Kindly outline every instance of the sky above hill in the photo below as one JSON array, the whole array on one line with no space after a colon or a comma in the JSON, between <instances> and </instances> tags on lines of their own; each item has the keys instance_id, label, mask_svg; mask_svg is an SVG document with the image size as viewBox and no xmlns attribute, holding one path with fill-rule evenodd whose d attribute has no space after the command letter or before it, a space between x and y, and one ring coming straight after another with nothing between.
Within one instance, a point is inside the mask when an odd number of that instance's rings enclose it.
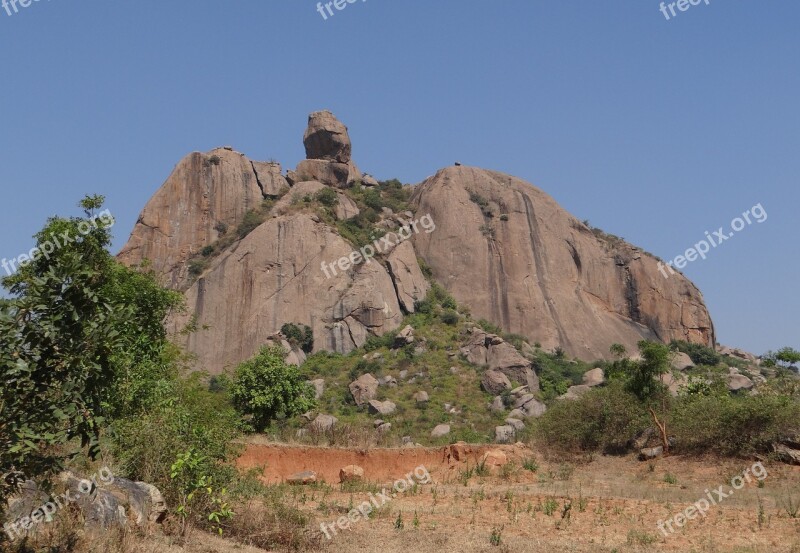
<instances>
[{"instance_id":1,"label":"sky above hill","mask_svg":"<svg viewBox=\"0 0 800 553\"><path fill-rule=\"evenodd\" d=\"M24 7L18 2L0 10L3 96L0 106L0 180L3 210L0 219L0 258L13 258L33 247L32 236L50 215L78 215L77 202L86 192L103 194L117 219L115 249L124 244L142 207L185 154L227 144L255 159L275 159L292 169L304 156L302 137L309 111L329 108L350 128L354 158L362 171L414 184L455 161L514 174L545 190L572 214L670 261L720 229L730 237L682 269L703 293L714 320L719 342L760 353L786 345L800 347L800 246L797 228L800 167L800 2L709 1L664 15L657 0L598 2L594 0L359 0L331 14L311 0L168 0L41 0Z\"/></svg>"}]
</instances>

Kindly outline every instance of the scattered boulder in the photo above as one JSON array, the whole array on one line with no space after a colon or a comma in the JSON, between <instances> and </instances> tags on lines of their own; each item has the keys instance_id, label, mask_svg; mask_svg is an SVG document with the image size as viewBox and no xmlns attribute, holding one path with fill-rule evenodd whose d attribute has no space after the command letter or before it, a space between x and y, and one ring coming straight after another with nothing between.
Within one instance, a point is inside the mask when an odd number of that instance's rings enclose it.
<instances>
[{"instance_id":1,"label":"scattered boulder","mask_svg":"<svg viewBox=\"0 0 800 553\"><path fill-rule=\"evenodd\" d=\"M385 422L378 426L377 426L376 430L380 433L384 433L390 431L392 427L392 423Z\"/></svg>"},{"instance_id":2,"label":"scattered boulder","mask_svg":"<svg viewBox=\"0 0 800 553\"><path fill-rule=\"evenodd\" d=\"M486 452L483 456L481 462L487 467L501 467L508 463L508 459L506 453L500 450L494 449Z\"/></svg>"},{"instance_id":3,"label":"scattered boulder","mask_svg":"<svg viewBox=\"0 0 800 553\"><path fill-rule=\"evenodd\" d=\"M364 469L357 465L349 465L340 469L339 474L339 479L340 483L352 482L357 481L362 481L364 478Z\"/></svg>"},{"instance_id":4,"label":"scattered boulder","mask_svg":"<svg viewBox=\"0 0 800 553\"><path fill-rule=\"evenodd\" d=\"M316 472L312 471L302 471L304 472L297 473L287 478L286 482L291 485L307 485L312 484L317 482L317 476Z\"/></svg>"},{"instance_id":5,"label":"scattered boulder","mask_svg":"<svg viewBox=\"0 0 800 553\"><path fill-rule=\"evenodd\" d=\"M393 414L396 410L396 404L391 401L384 401L370 400L368 403L368 409L370 414L376 414L386 416Z\"/></svg>"},{"instance_id":6,"label":"scattered boulder","mask_svg":"<svg viewBox=\"0 0 800 553\"><path fill-rule=\"evenodd\" d=\"M520 431L524 430L525 426L524 421L510 417L505 420L506 425L513 427L515 431L519 432Z\"/></svg>"},{"instance_id":7,"label":"scattered boulder","mask_svg":"<svg viewBox=\"0 0 800 553\"><path fill-rule=\"evenodd\" d=\"M663 454L663 446L657 446L657 447L641 449L639 455L639 460L643 461L655 459Z\"/></svg>"},{"instance_id":8,"label":"scattered boulder","mask_svg":"<svg viewBox=\"0 0 800 553\"><path fill-rule=\"evenodd\" d=\"M376 178L366 173L362 175L362 185L366 187L375 187L379 186L379 182Z\"/></svg>"},{"instance_id":9,"label":"scattered boulder","mask_svg":"<svg viewBox=\"0 0 800 553\"><path fill-rule=\"evenodd\" d=\"M459 368L455 366L453 366L449 368L450 372L450 373L454 375L459 374Z\"/></svg>"},{"instance_id":10,"label":"scattered boulder","mask_svg":"<svg viewBox=\"0 0 800 553\"><path fill-rule=\"evenodd\" d=\"M758 357L753 354L738 348L731 348L727 346L721 345L716 347L716 351L721 354L721 355L735 357L749 362L754 364L758 364Z\"/></svg>"},{"instance_id":11,"label":"scattered boulder","mask_svg":"<svg viewBox=\"0 0 800 553\"><path fill-rule=\"evenodd\" d=\"M387 375L382 377L379 381L379 385L383 386L394 387L398 387L398 382L396 378L390 375Z\"/></svg>"},{"instance_id":12,"label":"scattered boulder","mask_svg":"<svg viewBox=\"0 0 800 553\"><path fill-rule=\"evenodd\" d=\"M510 425L505 425L501 426L497 426L495 429L495 442L503 444L511 443L515 441L516 432L514 427Z\"/></svg>"},{"instance_id":13,"label":"scattered boulder","mask_svg":"<svg viewBox=\"0 0 800 553\"><path fill-rule=\"evenodd\" d=\"M527 416L526 412L521 409L514 409L509 413L509 417L518 419L522 419L526 417Z\"/></svg>"},{"instance_id":14,"label":"scattered boulder","mask_svg":"<svg viewBox=\"0 0 800 553\"><path fill-rule=\"evenodd\" d=\"M662 383L667 386L669 392L673 397L677 397L681 389L687 385L688 385L688 377L684 374L678 373L677 375L668 372L661 375L659 378Z\"/></svg>"},{"instance_id":15,"label":"scattered boulder","mask_svg":"<svg viewBox=\"0 0 800 553\"><path fill-rule=\"evenodd\" d=\"M469 457L473 452L473 448L463 441L460 441L445 448L446 450L446 456L458 462L462 462L467 461Z\"/></svg>"},{"instance_id":16,"label":"scattered boulder","mask_svg":"<svg viewBox=\"0 0 800 553\"><path fill-rule=\"evenodd\" d=\"M505 374L497 370L488 370L485 371L481 381L482 388L488 393L496 395L506 390L510 390L512 386L511 382Z\"/></svg>"},{"instance_id":17,"label":"scattered boulder","mask_svg":"<svg viewBox=\"0 0 800 553\"><path fill-rule=\"evenodd\" d=\"M657 438L657 434L654 428L650 427L636 434L634 437L629 440L628 445L631 449L640 450L646 448L648 444L652 439Z\"/></svg>"},{"instance_id":18,"label":"scattered boulder","mask_svg":"<svg viewBox=\"0 0 800 553\"><path fill-rule=\"evenodd\" d=\"M408 377L409 373L409 371L405 369L399 372L400 379L404 380Z\"/></svg>"},{"instance_id":19,"label":"scattered boulder","mask_svg":"<svg viewBox=\"0 0 800 553\"><path fill-rule=\"evenodd\" d=\"M576 400L586 393L591 390L590 386L583 384L569 387L566 393L558 397L557 399L562 400Z\"/></svg>"},{"instance_id":20,"label":"scattered boulder","mask_svg":"<svg viewBox=\"0 0 800 553\"><path fill-rule=\"evenodd\" d=\"M496 412L501 412L505 411L505 405L501 396L496 396L493 400L489 407L490 410Z\"/></svg>"},{"instance_id":21,"label":"scattered boulder","mask_svg":"<svg viewBox=\"0 0 800 553\"><path fill-rule=\"evenodd\" d=\"M417 391L413 396L413 398L418 405L423 405L429 403L429 394L425 391Z\"/></svg>"},{"instance_id":22,"label":"scattered boulder","mask_svg":"<svg viewBox=\"0 0 800 553\"><path fill-rule=\"evenodd\" d=\"M527 418L534 418L542 416L546 412L547 408L545 404L537 399L535 398L527 402L521 407L522 411Z\"/></svg>"},{"instance_id":23,"label":"scattered boulder","mask_svg":"<svg viewBox=\"0 0 800 553\"><path fill-rule=\"evenodd\" d=\"M446 424L440 424L435 427L430 434L431 438L439 438L447 435L450 433L451 429L450 425Z\"/></svg>"},{"instance_id":24,"label":"scattered boulder","mask_svg":"<svg viewBox=\"0 0 800 553\"><path fill-rule=\"evenodd\" d=\"M747 391L751 390L755 386L752 380L746 376L739 374L732 373L728 375L728 387L729 391L734 392Z\"/></svg>"},{"instance_id":25,"label":"scattered boulder","mask_svg":"<svg viewBox=\"0 0 800 553\"><path fill-rule=\"evenodd\" d=\"M532 368L532 363L520 354L512 344L506 342L499 336L488 333L475 326L471 331L470 339L467 344L462 347L460 351L471 363L483 366L488 366L489 370L496 370L506 375L508 379L528 386L529 391L539 391L539 380Z\"/></svg>"},{"instance_id":26,"label":"scattered boulder","mask_svg":"<svg viewBox=\"0 0 800 553\"><path fill-rule=\"evenodd\" d=\"M601 368L595 368L583 374L583 384L590 387L594 387L603 385L606 381L603 369Z\"/></svg>"},{"instance_id":27,"label":"scattered boulder","mask_svg":"<svg viewBox=\"0 0 800 553\"><path fill-rule=\"evenodd\" d=\"M378 381L372 374L368 373L361 376L350 384L349 387L351 394L355 401L356 405L360 406L364 405L376 397L379 385Z\"/></svg>"},{"instance_id":28,"label":"scattered boulder","mask_svg":"<svg viewBox=\"0 0 800 553\"><path fill-rule=\"evenodd\" d=\"M681 352L673 352L670 362L673 369L678 371L682 371L695 366L695 364L689 356L688 354Z\"/></svg>"},{"instance_id":29,"label":"scattered boulder","mask_svg":"<svg viewBox=\"0 0 800 553\"><path fill-rule=\"evenodd\" d=\"M395 347L398 348L402 347L406 345L414 343L414 329L410 325L406 325L397 335L395 341Z\"/></svg>"},{"instance_id":30,"label":"scattered boulder","mask_svg":"<svg viewBox=\"0 0 800 553\"><path fill-rule=\"evenodd\" d=\"M136 482L123 478L113 476L108 470L107 477L103 477L108 469L100 470L99 477L92 482L78 478L74 473L66 471L57 476L73 498L77 498L75 504L81 512L85 526L92 528L126 527L129 523L142 527L150 523L161 523L167 513L167 506L160 491L153 485L142 482ZM30 516L49 501L50 494L40 489L34 481L21 482L19 493L9 500L6 514L10 520L16 520L21 517Z\"/></svg>"},{"instance_id":31,"label":"scattered boulder","mask_svg":"<svg viewBox=\"0 0 800 553\"><path fill-rule=\"evenodd\" d=\"M311 424L315 428L320 431L326 431L332 428L338 421L336 417L329 415L319 414L314 420Z\"/></svg>"},{"instance_id":32,"label":"scattered boulder","mask_svg":"<svg viewBox=\"0 0 800 553\"><path fill-rule=\"evenodd\" d=\"M321 398L324 393L325 387L325 380L321 378L319 379L315 379L307 382L315 389L315 399L318 400Z\"/></svg>"},{"instance_id":33,"label":"scattered boulder","mask_svg":"<svg viewBox=\"0 0 800 553\"><path fill-rule=\"evenodd\" d=\"M800 465L800 450L795 447L790 447L789 445L782 443L775 443L772 447L778 459L785 463L796 465Z\"/></svg>"},{"instance_id":34,"label":"scattered boulder","mask_svg":"<svg viewBox=\"0 0 800 553\"><path fill-rule=\"evenodd\" d=\"M337 193L338 201L335 206L335 215L338 220L345 220L353 218L360 214L360 210L355 202L347 195L340 193L338 195Z\"/></svg>"}]
</instances>

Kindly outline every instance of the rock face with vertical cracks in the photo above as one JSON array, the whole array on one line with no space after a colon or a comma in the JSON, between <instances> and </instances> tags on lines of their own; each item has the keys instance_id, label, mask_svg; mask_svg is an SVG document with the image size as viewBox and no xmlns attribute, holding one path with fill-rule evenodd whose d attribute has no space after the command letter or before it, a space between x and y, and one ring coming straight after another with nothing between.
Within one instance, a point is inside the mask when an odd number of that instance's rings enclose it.
<instances>
[{"instance_id":1,"label":"rock face with vertical cracks","mask_svg":"<svg viewBox=\"0 0 800 553\"><path fill-rule=\"evenodd\" d=\"M142 211L127 243L118 256L123 263L135 265L146 259L152 263L152 267L171 287L180 287L188 275L187 261L221 236L224 231L233 232L249 210L258 208L266 195L278 194L277 189L289 188L277 164L252 163L247 157L228 148L218 148L206 154L195 152L181 160L163 185L150 200Z\"/></svg>"},{"instance_id":2,"label":"rock face with vertical cracks","mask_svg":"<svg viewBox=\"0 0 800 553\"><path fill-rule=\"evenodd\" d=\"M344 353L362 345L370 335L379 335L397 329L403 316L392 277L383 265L374 261L327 278L321 267L321 261L330 263L350 254L353 247L325 224L316 222L307 213L271 218L216 259L195 283L185 292L189 312L171 321L174 332L185 326L191 313L196 316L198 330L182 340L187 349L198 356L198 362L205 369L214 373L249 358L286 322L308 325L313 330L315 350L326 350Z\"/></svg>"},{"instance_id":3,"label":"rock face with vertical cracks","mask_svg":"<svg viewBox=\"0 0 800 553\"><path fill-rule=\"evenodd\" d=\"M711 346L714 342L714 327L699 290L679 273L666 278L658 271L656 258L621 240L590 229L559 206L551 197L528 183L502 173L463 166L446 168L416 187L412 200L418 213L430 213L438 226L433 234L420 233L413 237L416 251L432 269L434 278L448 289L458 301L470 306L474 318L485 318L509 332L522 334L546 349L562 348L568 355L589 360L608 356L609 344L621 343L634 353L639 339L671 340L682 339Z\"/></svg>"}]
</instances>

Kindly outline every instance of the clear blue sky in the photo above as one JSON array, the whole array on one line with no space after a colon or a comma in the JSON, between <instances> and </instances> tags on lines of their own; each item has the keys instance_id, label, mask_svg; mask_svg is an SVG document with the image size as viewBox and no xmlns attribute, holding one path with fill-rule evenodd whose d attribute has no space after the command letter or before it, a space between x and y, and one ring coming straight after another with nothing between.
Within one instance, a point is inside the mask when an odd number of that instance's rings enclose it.
<instances>
[{"instance_id":1,"label":"clear blue sky","mask_svg":"<svg viewBox=\"0 0 800 553\"><path fill-rule=\"evenodd\" d=\"M0 72L3 92L0 110L0 182L3 188L0 227L0 258L16 256L33 246L32 235L50 214L77 214L74 204L86 193L103 193L117 218L116 247L123 245L141 208L186 153L228 144L256 159L274 158L291 168L303 157L302 137L308 112L329 108L350 127L357 164L375 176L417 182L455 160L520 176L550 193L571 213L669 260L759 202L769 215L766 222L749 226L684 271L703 290L721 341L760 353L785 345L800 347L798 210L800 206L800 3L793 1L710 0L666 20L656 0L369 0L352 4L324 21L312 0L136 0L41 0L11 16L0 10Z\"/></svg>"}]
</instances>

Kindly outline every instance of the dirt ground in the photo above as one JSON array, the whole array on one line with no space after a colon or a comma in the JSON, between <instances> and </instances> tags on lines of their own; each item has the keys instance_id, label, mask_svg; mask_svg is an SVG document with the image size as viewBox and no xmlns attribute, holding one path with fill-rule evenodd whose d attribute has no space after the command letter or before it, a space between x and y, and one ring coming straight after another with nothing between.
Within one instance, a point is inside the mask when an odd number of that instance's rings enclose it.
<instances>
[{"instance_id":1,"label":"dirt ground","mask_svg":"<svg viewBox=\"0 0 800 553\"><path fill-rule=\"evenodd\" d=\"M800 467L764 463L765 473L753 468L754 460L687 459L677 456L642 463L633 457L597 457L587 462L548 461L522 445L476 448L460 463L439 448L354 450L305 447L285 447L258 443L249 445L239 462L241 468L262 467L265 480L274 484L299 471L314 470L330 487L293 490L297 506L313 515L317 523L333 524L350 510L375 496L376 491L424 464L433 482L397 495L366 520L362 518L322 542L324 552L480 552L484 551L609 552L670 551L681 552L800 552L800 517L800 485ZM507 470L494 469L489 476L464 475L488 449L502 449L512 462ZM710 494L718 504L710 504L705 517L698 516L664 534L657 523L669 519ZM343 491L338 484L339 468L353 463L363 467L367 484ZM724 485L723 494L731 492L731 479L750 468L753 475L742 488L722 499L713 491Z\"/></svg>"},{"instance_id":2,"label":"dirt ground","mask_svg":"<svg viewBox=\"0 0 800 553\"><path fill-rule=\"evenodd\" d=\"M478 447L459 462L442 449L375 449L369 450L297 447L252 442L238 461L240 468L257 468L266 482L279 483L298 471L315 470L323 484L284 487L284 500L311 516L314 531L322 536L320 552L411 553L515 552L624 553L659 551L687 553L800 553L800 515L800 468L764 462L765 474L753 468L754 460L689 459L675 456L642 463L632 456L616 457L599 456L580 462L551 461L523 446ZM185 548L170 547L165 542L151 541L140 552L254 553L260 551L196 532ZM695 517L665 536L658 528L658 522L670 519L710 493L718 503L709 507L705 517ZM385 486L387 502L364 519L360 517L346 530L327 531L331 538L325 538L319 524L333 525L354 508L378 498ZM511 462L507 468L476 475L476 462L487 449L502 449ZM431 482L391 495L393 482L422 465L430 475ZM338 483L339 468L354 463L365 469L365 481L345 488ZM750 481L722 500L710 490L731 491L731 479L750 468Z\"/></svg>"}]
</instances>

